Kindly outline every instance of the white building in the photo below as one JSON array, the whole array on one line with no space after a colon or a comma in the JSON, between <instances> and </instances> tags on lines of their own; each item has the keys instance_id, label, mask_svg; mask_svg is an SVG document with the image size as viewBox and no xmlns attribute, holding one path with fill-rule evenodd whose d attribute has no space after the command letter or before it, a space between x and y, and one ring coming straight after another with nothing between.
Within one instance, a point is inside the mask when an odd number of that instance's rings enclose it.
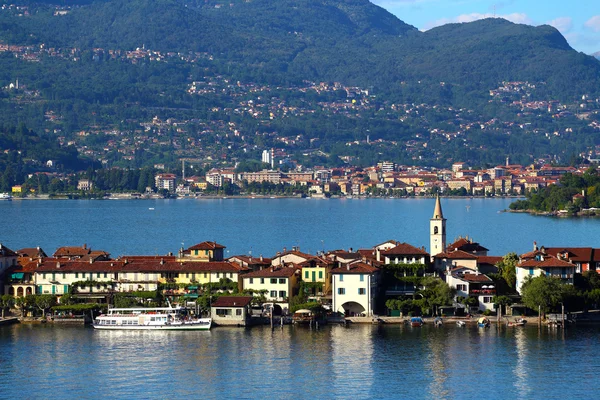
<instances>
[{"instance_id":1,"label":"white building","mask_svg":"<svg viewBox=\"0 0 600 400\"><path fill-rule=\"evenodd\" d=\"M272 150L264 150L262 153L262 162L268 164L272 167L270 168L274 168L274 149L270 149Z\"/></svg>"},{"instance_id":2,"label":"white building","mask_svg":"<svg viewBox=\"0 0 600 400\"><path fill-rule=\"evenodd\" d=\"M522 288L524 283L528 277L533 278L542 275L549 276L560 279L565 283L570 284L574 284L574 276L577 266L574 264L565 260L553 257L540 251L535 251L532 253L538 253L531 259L524 259L525 255L521 256L521 263L516 268L516 288L519 294L522 294Z\"/></svg>"},{"instance_id":3,"label":"white building","mask_svg":"<svg viewBox=\"0 0 600 400\"><path fill-rule=\"evenodd\" d=\"M434 211L432 219L430 221L430 253L431 257L443 252L446 250L446 220L443 216L440 199L438 195L436 199Z\"/></svg>"},{"instance_id":4,"label":"white building","mask_svg":"<svg viewBox=\"0 0 600 400\"><path fill-rule=\"evenodd\" d=\"M456 293L455 300L460 297L466 298L469 297L476 297L478 300L478 310L483 311L487 310L494 311L494 306L493 299L496 294L496 290L493 280L486 275L477 272L465 267L458 267L446 270L446 283L451 287L456 289Z\"/></svg>"},{"instance_id":5,"label":"white building","mask_svg":"<svg viewBox=\"0 0 600 400\"><path fill-rule=\"evenodd\" d=\"M176 176L177 175L171 174L159 174L155 176L155 185L158 190L166 189L170 192L173 192L175 190Z\"/></svg>"},{"instance_id":6,"label":"white building","mask_svg":"<svg viewBox=\"0 0 600 400\"><path fill-rule=\"evenodd\" d=\"M335 312L340 312L347 316L372 316L377 293L379 274L379 269L362 262L351 263L339 268L331 270L333 284L332 285L332 310Z\"/></svg>"}]
</instances>

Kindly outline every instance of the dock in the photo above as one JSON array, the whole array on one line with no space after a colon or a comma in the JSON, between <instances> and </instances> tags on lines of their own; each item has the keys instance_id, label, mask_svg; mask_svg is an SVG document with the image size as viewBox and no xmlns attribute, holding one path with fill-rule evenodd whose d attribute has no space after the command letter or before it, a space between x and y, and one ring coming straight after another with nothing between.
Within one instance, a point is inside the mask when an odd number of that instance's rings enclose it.
<instances>
[{"instance_id":1,"label":"dock","mask_svg":"<svg viewBox=\"0 0 600 400\"><path fill-rule=\"evenodd\" d=\"M20 322L19 321L18 318L14 317L10 317L6 318L0 318L0 326L9 325Z\"/></svg>"}]
</instances>

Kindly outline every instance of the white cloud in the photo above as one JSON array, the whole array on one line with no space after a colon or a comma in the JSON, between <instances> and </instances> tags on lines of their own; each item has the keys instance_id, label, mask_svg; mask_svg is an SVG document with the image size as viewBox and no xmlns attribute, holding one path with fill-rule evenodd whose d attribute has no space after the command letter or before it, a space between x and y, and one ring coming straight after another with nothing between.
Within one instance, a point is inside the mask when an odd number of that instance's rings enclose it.
<instances>
[{"instance_id":1,"label":"white cloud","mask_svg":"<svg viewBox=\"0 0 600 400\"><path fill-rule=\"evenodd\" d=\"M553 20L547 22L547 24L552 26L554 27L562 33L565 34L571 30L573 26L573 23L572 18L568 17L560 17Z\"/></svg>"},{"instance_id":2,"label":"white cloud","mask_svg":"<svg viewBox=\"0 0 600 400\"><path fill-rule=\"evenodd\" d=\"M472 13L470 14L463 14L453 18L444 18L426 23L423 30L427 30L439 26L450 23L460 23L471 22L482 19L489 18L502 18L515 23L526 24L533 25L533 21L525 13L516 13L501 15L496 15L492 13Z\"/></svg>"},{"instance_id":3,"label":"white cloud","mask_svg":"<svg viewBox=\"0 0 600 400\"><path fill-rule=\"evenodd\" d=\"M600 15L599 15L591 17L591 18L583 24L588 28L596 32L600 32Z\"/></svg>"}]
</instances>

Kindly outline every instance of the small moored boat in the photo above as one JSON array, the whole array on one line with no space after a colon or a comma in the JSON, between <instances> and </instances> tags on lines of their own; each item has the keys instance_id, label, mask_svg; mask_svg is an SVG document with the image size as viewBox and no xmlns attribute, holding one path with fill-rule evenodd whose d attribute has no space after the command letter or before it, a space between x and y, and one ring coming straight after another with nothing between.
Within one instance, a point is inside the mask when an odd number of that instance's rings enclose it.
<instances>
[{"instance_id":1,"label":"small moored boat","mask_svg":"<svg viewBox=\"0 0 600 400\"><path fill-rule=\"evenodd\" d=\"M461 320L457 321L456 322L457 326L462 327L466 326L466 322Z\"/></svg>"},{"instance_id":2,"label":"small moored boat","mask_svg":"<svg viewBox=\"0 0 600 400\"><path fill-rule=\"evenodd\" d=\"M421 327L424 323L423 319L420 317L412 317L410 321L411 326L414 327Z\"/></svg>"},{"instance_id":3,"label":"small moored boat","mask_svg":"<svg viewBox=\"0 0 600 400\"><path fill-rule=\"evenodd\" d=\"M490 327L490 323L489 319L485 317L480 317L478 321L478 327L483 328L485 328Z\"/></svg>"}]
</instances>

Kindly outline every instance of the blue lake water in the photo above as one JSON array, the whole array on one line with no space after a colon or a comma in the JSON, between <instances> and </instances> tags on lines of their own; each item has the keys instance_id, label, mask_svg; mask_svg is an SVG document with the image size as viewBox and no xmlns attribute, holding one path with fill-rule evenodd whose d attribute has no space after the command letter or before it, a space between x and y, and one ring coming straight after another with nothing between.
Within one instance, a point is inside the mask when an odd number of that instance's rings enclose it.
<instances>
[{"instance_id":1,"label":"blue lake water","mask_svg":"<svg viewBox=\"0 0 600 400\"><path fill-rule=\"evenodd\" d=\"M0 242L12 249L41 246L49 255L62 245L86 245L110 252L113 257L123 255L176 253L181 246L187 247L206 240L216 241L226 246L226 256L241 254L272 256L278 251L298 245L301 251L312 253L322 250L368 248L390 239L404 241L416 246L429 246L429 220L432 216L434 199L331 199L327 200L305 199L185 199L175 200L104 201L100 200L76 201L65 200L0 202L0 213L3 217L0 227ZM442 199L443 214L447 219L447 238L449 243L459 236L469 236L490 250L490 255L503 255L511 251L523 253L531 249L534 241L545 246L600 246L600 219L566 219L499 212L508 208L511 199Z\"/></svg>"},{"instance_id":2,"label":"blue lake water","mask_svg":"<svg viewBox=\"0 0 600 400\"><path fill-rule=\"evenodd\" d=\"M293 399L349 398L402 399L460 398L465 399L541 399L594 398L600 389L597 373L600 366L599 327L575 326L563 331L531 324L523 328L492 327L484 330L473 326L461 328L449 324L439 328L426 325L422 328L396 325L327 326L317 331L302 327L286 326L271 332L269 327L239 328L217 328L207 332L95 331L91 328L20 325L0 328L0 395L3 399L94 398L170 399L178 398Z\"/></svg>"},{"instance_id":3,"label":"blue lake water","mask_svg":"<svg viewBox=\"0 0 600 400\"><path fill-rule=\"evenodd\" d=\"M415 329L405 326L329 326L317 331L288 326L272 332L266 326L247 329L216 328L208 332L97 332L89 328L21 325L0 328L0 398L184 398L352 398L403 399L426 398L490 398L533 399L594 397L600 388L596 372L600 367L600 327L574 326L563 332L531 325L521 329L460 329L453 325ZM367 248L391 238L427 248L429 223L434 207L433 199L342 199L320 200L296 199L100 201L22 201L0 202L0 242L12 249L40 246L51 254L58 246L87 244L93 248L106 250L114 256L138 254L165 254L209 239L227 246L227 255L247 254L271 256L285 247L300 246L302 251ZM600 246L600 219L561 219L498 212L508 207L510 199L444 199L441 206L448 221L448 241L466 234L490 249L490 254L522 253L530 250L534 241L547 246Z\"/></svg>"}]
</instances>

